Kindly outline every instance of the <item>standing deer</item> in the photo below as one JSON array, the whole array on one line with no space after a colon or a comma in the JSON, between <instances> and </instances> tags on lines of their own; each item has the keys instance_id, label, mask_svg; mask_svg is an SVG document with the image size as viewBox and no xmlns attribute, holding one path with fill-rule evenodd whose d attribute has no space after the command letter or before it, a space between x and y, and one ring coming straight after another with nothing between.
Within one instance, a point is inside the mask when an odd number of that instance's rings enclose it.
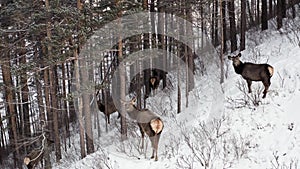
<instances>
[{"instance_id":1,"label":"standing deer","mask_svg":"<svg viewBox=\"0 0 300 169\"><path fill-rule=\"evenodd\" d=\"M146 86L145 89L145 98L148 98L151 92L151 90L156 90L159 86L160 80L162 80L165 74L168 74L165 71L155 68L144 69L142 72L143 76L139 73L134 76L134 79L133 77L130 83L129 92L129 93L133 93L136 89L140 89L144 86ZM140 82L140 87L137 83L137 78L139 78ZM144 76L148 73L149 77ZM149 85L149 89L148 87Z\"/></svg>"},{"instance_id":2,"label":"standing deer","mask_svg":"<svg viewBox=\"0 0 300 169\"><path fill-rule=\"evenodd\" d=\"M136 100L135 98L129 102L125 102L125 107L128 114L131 119L136 120L140 129L141 134L142 138L142 150L144 147L144 137L145 133L149 136L152 146L153 150L151 158L152 160L154 157L156 162L158 159L157 153L158 149L158 145L160 137L162 131L164 126L162 121L160 117L151 111L147 109L145 109L139 110L135 105Z\"/></svg>"},{"instance_id":3,"label":"standing deer","mask_svg":"<svg viewBox=\"0 0 300 169\"><path fill-rule=\"evenodd\" d=\"M97 100L97 104L100 111L104 113L106 122L106 131L108 131L107 127L108 129L107 125L110 124L110 114L111 114L118 111L114 103L112 98L110 97L108 97L106 106L105 103L104 103L99 100ZM119 119L120 115L120 113L118 116Z\"/></svg>"},{"instance_id":4,"label":"standing deer","mask_svg":"<svg viewBox=\"0 0 300 169\"><path fill-rule=\"evenodd\" d=\"M251 93L251 87L252 81L262 81L263 84L265 88L263 92L263 98L265 98L269 87L271 85L271 81L270 80L274 72L274 68L268 64L257 64L246 62L244 63L240 61L241 53L240 53L236 56L228 56L228 60L232 60L234 69L236 73L241 75L247 82L248 86L248 92Z\"/></svg>"}]
</instances>

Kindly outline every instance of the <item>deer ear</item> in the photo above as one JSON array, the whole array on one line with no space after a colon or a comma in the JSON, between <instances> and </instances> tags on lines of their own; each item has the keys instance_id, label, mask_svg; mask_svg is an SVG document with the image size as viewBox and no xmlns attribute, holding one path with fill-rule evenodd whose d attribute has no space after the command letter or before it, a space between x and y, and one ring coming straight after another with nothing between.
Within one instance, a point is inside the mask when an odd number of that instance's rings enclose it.
<instances>
[{"instance_id":1,"label":"deer ear","mask_svg":"<svg viewBox=\"0 0 300 169\"><path fill-rule=\"evenodd\" d=\"M237 56L237 57L241 57L241 53L240 52Z\"/></svg>"},{"instance_id":2,"label":"deer ear","mask_svg":"<svg viewBox=\"0 0 300 169\"><path fill-rule=\"evenodd\" d=\"M228 59L231 60L232 60L232 56L228 56Z\"/></svg>"}]
</instances>

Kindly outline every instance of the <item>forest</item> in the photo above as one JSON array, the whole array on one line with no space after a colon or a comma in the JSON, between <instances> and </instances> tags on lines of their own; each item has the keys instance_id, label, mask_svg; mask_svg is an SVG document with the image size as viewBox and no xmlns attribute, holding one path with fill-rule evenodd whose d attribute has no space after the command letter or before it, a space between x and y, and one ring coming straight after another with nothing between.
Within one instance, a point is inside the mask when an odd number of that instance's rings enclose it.
<instances>
[{"instance_id":1,"label":"forest","mask_svg":"<svg viewBox=\"0 0 300 169\"><path fill-rule=\"evenodd\" d=\"M0 73L0 168L52 168L64 158L69 150L73 150L80 155L78 161L102 149L99 142L110 139L109 132L115 127L114 138L123 142L135 135L134 121L127 117L128 108L123 102L136 98L136 110L154 109L152 99L162 92L170 96L170 92L175 92L173 106L177 114L182 114L195 101L190 95L192 91L199 90L197 86L199 78L203 78L214 72L215 83L221 86L230 76L227 60L227 55L237 54L247 50L247 41L251 40L247 32L265 32L272 28L283 35L288 28L298 49L300 45L300 26L293 22L288 22L300 17L300 0L143 0L79 0L75 1L59 0L52 1L46 0L1 0L0 5ZM71 140L75 138L79 138L79 145L74 145ZM100 168L112 168L104 161ZM213 168L209 163L200 162L208 168ZM230 97L228 102L234 102ZM158 115L165 115L161 111ZM242 57L241 60L248 60Z\"/></svg>"}]
</instances>

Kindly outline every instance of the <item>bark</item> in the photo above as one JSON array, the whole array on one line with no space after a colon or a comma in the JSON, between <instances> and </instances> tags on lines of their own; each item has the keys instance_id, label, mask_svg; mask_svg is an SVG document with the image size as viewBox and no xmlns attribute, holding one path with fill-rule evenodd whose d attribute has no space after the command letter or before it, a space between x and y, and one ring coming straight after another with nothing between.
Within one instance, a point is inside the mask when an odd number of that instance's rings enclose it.
<instances>
[{"instance_id":1,"label":"bark","mask_svg":"<svg viewBox=\"0 0 300 169\"><path fill-rule=\"evenodd\" d=\"M226 16L226 1L224 0L220 0L221 2L221 10L220 15L221 13L222 30L222 37L221 35L222 41L221 39L222 43L222 47L223 45L222 49L223 53L226 53L228 49L226 41L227 39L227 31Z\"/></svg>"},{"instance_id":2,"label":"bark","mask_svg":"<svg viewBox=\"0 0 300 169\"><path fill-rule=\"evenodd\" d=\"M156 48L157 47L156 36L156 27L155 20L156 22L155 16L156 18L154 11L155 13L155 0L150 0L150 10L151 14L150 12L151 26L151 31L152 37L151 41L152 45L152 48Z\"/></svg>"},{"instance_id":3,"label":"bark","mask_svg":"<svg viewBox=\"0 0 300 169\"><path fill-rule=\"evenodd\" d=\"M253 11L252 13L251 7L249 1L246 1L248 12L249 17L250 21L250 26L249 24L250 27L255 25L254 22L253 15Z\"/></svg>"},{"instance_id":4,"label":"bark","mask_svg":"<svg viewBox=\"0 0 300 169\"><path fill-rule=\"evenodd\" d=\"M292 9L292 18L294 19L296 16L295 4L295 0L290 0L290 6Z\"/></svg>"},{"instance_id":5,"label":"bark","mask_svg":"<svg viewBox=\"0 0 300 169\"><path fill-rule=\"evenodd\" d=\"M81 158L87 157L86 156L85 146L84 135L85 133L84 128L83 111L83 101L81 97L82 96L78 96L78 102L77 100L78 106L78 118L80 129L80 142ZM81 88L81 83L79 65L79 58L78 56L79 48L77 48L74 50L75 62L74 68L75 70L76 88L78 92ZM77 8L80 12L83 8L83 5L81 1L82 0L77 0ZM77 28L79 32L80 25L79 24ZM79 36L79 40L80 42L80 38ZM80 44L79 45L80 47Z\"/></svg>"},{"instance_id":6,"label":"bark","mask_svg":"<svg viewBox=\"0 0 300 169\"><path fill-rule=\"evenodd\" d=\"M214 11L214 18L215 16L214 21L215 19L214 24L213 28L214 26L214 42L215 46L219 45L219 41L218 34L219 30L218 29L218 0L215 0ZM192 9L189 7L191 6L187 7L187 10ZM192 16L191 13L190 15Z\"/></svg>"},{"instance_id":7,"label":"bark","mask_svg":"<svg viewBox=\"0 0 300 169\"><path fill-rule=\"evenodd\" d=\"M62 72L62 103L63 101L62 120L63 118L62 122L64 126L63 126L64 136L64 140L65 152L67 149L67 137L70 137L69 124L70 123L68 115L67 97L67 93L66 92L67 88L66 83L66 68L65 64L61 64Z\"/></svg>"},{"instance_id":8,"label":"bark","mask_svg":"<svg viewBox=\"0 0 300 169\"><path fill-rule=\"evenodd\" d=\"M5 94L6 108L7 113L7 117L9 117L8 127L9 129L9 138L13 148L15 149L14 154L15 166L16 168L16 163L18 162L17 157L19 157L20 153L18 147L18 141L17 122L17 118L16 105L14 104L16 101L14 95L14 87L11 74L11 67L10 62L9 60L5 60L5 61L1 63L2 75L4 87Z\"/></svg>"},{"instance_id":9,"label":"bark","mask_svg":"<svg viewBox=\"0 0 300 169\"><path fill-rule=\"evenodd\" d=\"M23 72L21 76L21 80L22 90L21 88L22 94L22 110L24 121L24 134L26 137L30 137L31 133L30 126L30 119L29 102L28 95L29 91L27 83L27 77L26 72ZM26 60L25 56L23 57L21 57L20 61L22 65L24 65L26 64Z\"/></svg>"},{"instance_id":10,"label":"bark","mask_svg":"<svg viewBox=\"0 0 300 169\"><path fill-rule=\"evenodd\" d=\"M49 75L50 89L51 93L50 94L52 106L51 105L51 110L53 118L53 122L54 136L55 149L56 161L58 161L62 158L61 153L60 135L59 128L59 120L60 118L58 114L59 106L58 107L57 92L57 72L56 66L52 66L51 64L50 68L51 67L49 71Z\"/></svg>"},{"instance_id":11,"label":"bark","mask_svg":"<svg viewBox=\"0 0 300 169\"><path fill-rule=\"evenodd\" d=\"M84 129L83 112L83 105L81 96L77 96L77 100L76 102L78 105L78 118L80 134L80 146L81 158L84 159L82 158L86 157L85 145L84 136L85 132ZM75 60L74 65L75 77L74 77L76 82L75 83L76 87L76 91L79 91L81 88L80 82L81 83L79 67L79 63L77 49L74 50L74 55L76 59Z\"/></svg>"},{"instance_id":12,"label":"bark","mask_svg":"<svg viewBox=\"0 0 300 169\"><path fill-rule=\"evenodd\" d=\"M282 13L283 15L282 8L282 0L277 0L277 29L280 29L282 26L282 17L283 19Z\"/></svg>"},{"instance_id":13,"label":"bark","mask_svg":"<svg viewBox=\"0 0 300 169\"><path fill-rule=\"evenodd\" d=\"M161 48L164 52L163 57L161 58L159 58L159 64L163 64L162 66L164 70L166 70L166 66L167 62L166 55L167 55L166 51L165 47L166 48L164 32L164 23L165 17L163 13L165 12L163 4L164 3L160 0L157 1L158 7L158 12L162 14L159 14L158 17L158 32L160 32L161 33L157 35L158 37L158 45L160 50ZM163 88L167 87L166 86L166 75L164 72L163 76L163 80L162 78L163 84Z\"/></svg>"},{"instance_id":14,"label":"bark","mask_svg":"<svg viewBox=\"0 0 300 169\"><path fill-rule=\"evenodd\" d=\"M236 32L235 15L234 0L229 0L228 3L228 9L230 24L230 34L231 48L231 52L233 52L237 50L237 41Z\"/></svg>"},{"instance_id":15,"label":"bark","mask_svg":"<svg viewBox=\"0 0 300 169\"><path fill-rule=\"evenodd\" d=\"M261 5L262 11L261 17L262 25L262 31L268 29L268 19L267 15L268 17L267 12L267 2L266 0L262 0L262 7Z\"/></svg>"},{"instance_id":16,"label":"bark","mask_svg":"<svg viewBox=\"0 0 300 169\"><path fill-rule=\"evenodd\" d=\"M120 82L119 80L120 85L120 89L119 87L120 93L120 100L125 100L125 83L126 77L125 79L126 74L125 69L126 71L125 66L122 62L123 58L123 52L122 50L123 46L122 37L123 36L119 35L118 44L118 59L120 64L119 65L119 74ZM127 138L127 132L126 113L125 106L124 104L120 104L121 123L121 137L122 141L126 140ZM122 17L122 12L121 10L118 14L119 24L119 30L122 30L121 25L122 27L120 18ZM116 3L117 6L119 6L120 0L117 0Z\"/></svg>"},{"instance_id":17,"label":"bark","mask_svg":"<svg viewBox=\"0 0 300 169\"><path fill-rule=\"evenodd\" d=\"M190 40L191 42L191 44L188 44L187 49L187 59L188 71L187 69L188 77L188 92L192 91L194 88L195 83L194 82L194 62L194 57L193 53L192 48L194 41L195 40ZM188 21L192 24L193 20L192 11L192 7L188 1L186 4L186 15L187 21ZM188 37L189 36L193 35L193 30L192 25L187 25L186 28L186 32ZM219 33L215 32L215 36L218 36L218 34ZM215 25L217 28L218 24L217 21ZM217 39L216 43L219 43ZM218 28L214 29L217 30L217 29ZM217 8L215 9L217 10ZM215 12L217 13L217 11ZM217 3L217 0L216 1Z\"/></svg>"},{"instance_id":18,"label":"bark","mask_svg":"<svg viewBox=\"0 0 300 169\"><path fill-rule=\"evenodd\" d=\"M256 5L256 25L259 25L261 22L260 17L261 19L260 14L260 0L257 0Z\"/></svg>"},{"instance_id":19,"label":"bark","mask_svg":"<svg viewBox=\"0 0 300 169\"><path fill-rule=\"evenodd\" d=\"M281 5L282 9L281 7L282 13L282 18L286 18L286 0L281 0Z\"/></svg>"},{"instance_id":20,"label":"bark","mask_svg":"<svg viewBox=\"0 0 300 169\"><path fill-rule=\"evenodd\" d=\"M86 132L85 134L86 142L87 154L90 154L94 152L93 134L92 127L91 113L90 104L90 90L93 90L88 86L87 85L89 80L88 67L90 65L84 62L86 61L82 60L83 64L79 64L81 65L79 72L80 70L81 79L84 85L83 86L84 89L82 90L85 90L82 95L83 111L85 115L84 120L85 118L85 128Z\"/></svg>"},{"instance_id":21,"label":"bark","mask_svg":"<svg viewBox=\"0 0 300 169\"><path fill-rule=\"evenodd\" d=\"M42 122L46 123L46 118L45 109L44 107L46 106L44 102L43 95L42 87L41 83L39 79L42 79L39 72L38 74L37 72L35 81L36 83L37 93L38 97L37 98L38 100L40 121L44 121ZM45 149L44 153L45 165L45 169L50 169L51 167L50 155L49 154L48 142L45 142ZM38 44L37 48L35 52L35 58L38 64L39 68L42 68L43 64L42 65L43 51L39 52L37 51L39 47L41 49L42 47L39 41Z\"/></svg>"},{"instance_id":22,"label":"bark","mask_svg":"<svg viewBox=\"0 0 300 169\"><path fill-rule=\"evenodd\" d=\"M246 25L246 0L241 0L241 38L240 47L240 51L246 50L245 49L245 41L246 37L245 39Z\"/></svg>"},{"instance_id":23,"label":"bark","mask_svg":"<svg viewBox=\"0 0 300 169\"><path fill-rule=\"evenodd\" d=\"M272 18L274 16L273 11L273 0L269 0L269 18Z\"/></svg>"},{"instance_id":24,"label":"bark","mask_svg":"<svg viewBox=\"0 0 300 169\"><path fill-rule=\"evenodd\" d=\"M223 56L224 50L224 32L223 34L224 30L223 31L224 27L222 27L221 40L221 51L223 52L220 52L220 61L221 65L220 67L221 71L219 72L221 73L220 76L221 74L220 79L220 83L223 83L224 81L224 60ZM221 23L219 24L224 26L222 22L223 22L223 17L225 17L221 14L223 14L223 8L222 10L223 5L223 1L221 0L220 1L220 8L221 6L220 13L220 17L221 17L220 21ZM225 28L226 30L226 27ZM226 41L225 42L226 44Z\"/></svg>"},{"instance_id":25,"label":"bark","mask_svg":"<svg viewBox=\"0 0 300 169\"><path fill-rule=\"evenodd\" d=\"M61 152L60 139L58 125L58 111L57 92L57 85L56 66L54 65L50 65L50 68L48 72L49 74L50 96L51 104L51 108L50 110L52 114L53 124L54 137L55 149L56 161L58 161L62 158L61 156ZM46 33L47 31L47 38L50 42L52 38L51 28L51 25L50 16L49 16L47 24ZM47 49L48 47L48 59L52 60L52 48L51 44L48 44ZM47 11L49 14L50 9L50 5L48 0L45 1Z\"/></svg>"}]
</instances>

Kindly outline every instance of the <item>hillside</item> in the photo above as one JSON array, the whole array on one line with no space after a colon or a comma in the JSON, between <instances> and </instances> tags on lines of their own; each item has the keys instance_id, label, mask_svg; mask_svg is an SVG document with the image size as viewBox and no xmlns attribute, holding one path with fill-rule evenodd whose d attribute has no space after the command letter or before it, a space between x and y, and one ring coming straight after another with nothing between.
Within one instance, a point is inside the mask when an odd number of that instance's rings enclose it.
<instances>
[{"instance_id":1,"label":"hillside","mask_svg":"<svg viewBox=\"0 0 300 169\"><path fill-rule=\"evenodd\" d=\"M114 123L118 122L116 113L112 118L113 124L109 128L109 132L103 134L95 144L98 151L81 160L75 150L79 148L79 138L75 137L71 139L73 144L78 145L66 152L60 164L55 164L54 168L58 169L71 168L110 168L119 169L140 168L147 169L170 168L206 168L200 164L205 164L210 168L226 168L249 169L266 168L270 169L281 168L300 168L300 94L300 57L299 30L294 30L289 27L285 27L279 31L272 29L263 32L254 30L250 30L247 34L247 50L243 51L241 60L258 63L267 63L273 66L276 71L271 79L271 86L266 98L261 100L263 84L254 82L252 86L253 94L243 93L246 82L238 75L234 71L230 61L226 58L226 69L227 77L224 84L218 85L218 72L209 71L204 76L196 75L196 87L190 94L189 100L190 104L188 108L183 107L181 114L176 114L176 89L160 92L154 97L149 98L149 108L161 115L165 123L165 127L159 145L159 158L157 162L150 160L151 150L149 141L146 155L138 150L139 132L134 123L129 123L129 139L122 143L115 137L119 132ZM296 18L292 23L300 23L300 18Z\"/></svg>"}]
</instances>

